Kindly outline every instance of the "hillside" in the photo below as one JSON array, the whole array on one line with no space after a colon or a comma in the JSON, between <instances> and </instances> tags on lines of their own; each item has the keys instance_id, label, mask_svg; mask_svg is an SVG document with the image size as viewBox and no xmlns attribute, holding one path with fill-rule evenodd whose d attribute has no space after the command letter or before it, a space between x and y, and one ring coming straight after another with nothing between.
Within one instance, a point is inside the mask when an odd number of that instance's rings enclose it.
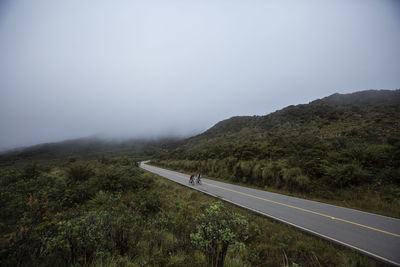
<instances>
[{"instance_id":1,"label":"hillside","mask_svg":"<svg viewBox=\"0 0 400 267\"><path fill-rule=\"evenodd\" d=\"M398 121L391 121L399 115L400 95L400 90L391 91L387 90L369 90L348 94L336 94L304 104L294 106L290 106L265 116L242 116L234 117L220 122L202 134L188 139L182 147L202 147L207 144L224 142L229 141L236 141L242 137L260 140L266 139L266 135L294 136L308 134L312 134L324 138L330 138L340 136L348 136L353 135L374 137L382 139L391 136L400 136L400 129Z\"/></svg>"},{"instance_id":2,"label":"hillside","mask_svg":"<svg viewBox=\"0 0 400 267\"><path fill-rule=\"evenodd\" d=\"M202 134L188 139L173 151L160 155L155 162L163 166L188 171L201 171L210 176L238 183L250 184L258 187L274 189L291 194L300 194L305 196L353 203L348 205L370 210L370 201L363 201L365 192L369 192L369 196L376 205L377 210L391 206L397 207L400 194L400 90L369 90L348 94L336 94L301 105L289 106L265 116L234 117L220 122Z\"/></svg>"}]
</instances>

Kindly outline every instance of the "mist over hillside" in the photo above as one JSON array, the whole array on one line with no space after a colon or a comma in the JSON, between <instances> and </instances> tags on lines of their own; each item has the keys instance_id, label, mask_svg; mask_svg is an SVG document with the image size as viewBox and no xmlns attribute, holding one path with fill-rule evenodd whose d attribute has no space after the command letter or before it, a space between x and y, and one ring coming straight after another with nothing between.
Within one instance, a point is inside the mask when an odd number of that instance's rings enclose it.
<instances>
[{"instance_id":1,"label":"mist over hillside","mask_svg":"<svg viewBox=\"0 0 400 267\"><path fill-rule=\"evenodd\" d=\"M61 142L47 143L5 151L0 154L0 161L28 160L49 159L64 159L68 157L94 158L100 156L120 156L124 155L133 157L146 156L150 156L162 150L166 151L176 146L182 139L178 137L167 137L151 139L144 138L126 139L111 139L96 137L87 137L78 139L66 140Z\"/></svg>"},{"instance_id":2,"label":"mist over hillside","mask_svg":"<svg viewBox=\"0 0 400 267\"><path fill-rule=\"evenodd\" d=\"M309 102L309 104L292 105L272 113L261 116L236 116L219 122L201 134L187 138L182 137L136 138L114 139L94 136L51 143L40 144L28 147L23 147L1 152L0 156L19 156L24 158L35 157L64 157L70 155L83 154L87 155L103 153L110 155L120 153L135 155L145 152L148 156L163 150L169 151L181 144L189 150L195 150L199 147L216 143L222 143L241 137L255 139L265 137L266 133L270 135L276 133L287 136L293 134L313 134L324 137L354 134L355 127L362 134L367 134L366 124L360 124L360 120L368 117L370 124L374 124L372 135L384 138L390 131L390 135L399 135L399 129L397 121L392 125L382 124L382 118L389 112L397 112L400 104L400 90L367 90L348 94L342 94L336 93L327 97ZM349 121L338 127L334 128L331 124L340 121Z\"/></svg>"}]
</instances>

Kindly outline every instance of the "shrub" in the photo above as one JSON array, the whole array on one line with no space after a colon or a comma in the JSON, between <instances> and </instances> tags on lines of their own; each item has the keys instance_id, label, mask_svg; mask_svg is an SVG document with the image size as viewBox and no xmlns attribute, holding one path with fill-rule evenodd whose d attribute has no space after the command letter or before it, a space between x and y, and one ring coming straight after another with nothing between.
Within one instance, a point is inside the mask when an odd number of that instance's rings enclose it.
<instances>
[{"instance_id":1,"label":"shrub","mask_svg":"<svg viewBox=\"0 0 400 267\"><path fill-rule=\"evenodd\" d=\"M357 164L353 163L349 164L337 165L336 166L328 168L327 177L328 175L328 182L332 185L336 187L342 188L347 187L351 185L357 185L363 182L369 181L370 177L370 173Z\"/></svg>"},{"instance_id":2,"label":"shrub","mask_svg":"<svg viewBox=\"0 0 400 267\"><path fill-rule=\"evenodd\" d=\"M34 179L39 176L40 173L38 165L36 162L32 162L34 163L30 163L24 166L21 172L21 178L23 178L25 180Z\"/></svg>"},{"instance_id":3,"label":"shrub","mask_svg":"<svg viewBox=\"0 0 400 267\"><path fill-rule=\"evenodd\" d=\"M147 177L143 177L142 172L140 169L134 166L116 166L118 165L105 168L90 180L89 179L90 189L94 193L100 190L114 192L120 191L137 190L141 188L149 188L153 181L153 180Z\"/></svg>"},{"instance_id":4,"label":"shrub","mask_svg":"<svg viewBox=\"0 0 400 267\"><path fill-rule=\"evenodd\" d=\"M68 177L74 182L80 181L84 181L86 180L93 175L94 175L94 171L90 168L88 164L84 164L84 163L79 162L77 163L73 163L67 170Z\"/></svg>"},{"instance_id":5,"label":"shrub","mask_svg":"<svg viewBox=\"0 0 400 267\"><path fill-rule=\"evenodd\" d=\"M262 177L262 168L261 164L257 163L258 164L255 164L252 170L252 176L253 180L257 182L258 183Z\"/></svg>"},{"instance_id":6,"label":"shrub","mask_svg":"<svg viewBox=\"0 0 400 267\"><path fill-rule=\"evenodd\" d=\"M301 169L297 167L293 168L287 169L282 169L282 174L283 180L285 184L289 190L302 190L306 189L306 188L309 183L309 178L301 174Z\"/></svg>"},{"instance_id":7,"label":"shrub","mask_svg":"<svg viewBox=\"0 0 400 267\"><path fill-rule=\"evenodd\" d=\"M265 185L277 187L280 187L282 184L282 172L283 164L279 162L273 161L268 161L263 169L262 173L263 183Z\"/></svg>"},{"instance_id":8,"label":"shrub","mask_svg":"<svg viewBox=\"0 0 400 267\"><path fill-rule=\"evenodd\" d=\"M195 232L190 234L190 238L193 245L204 253L207 259L207 266L214 266L223 267L228 248L232 243L238 248L244 249L244 243L242 243L246 238L246 233L248 230L248 221L242 216L225 209L221 202L215 202L207 209L206 209L204 213L197 217L196 230Z\"/></svg>"},{"instance_id":9,"label":"shrub","mask_svg":"<svg viewBox=\"0 0 400 267\"><path fill-rule=\"evenodd\" d=\"M45 255L45 242L51 230L48 218L49 214L48 207L48 201L42 201L38 199L34 199L31 194L26 205L26 209L18 223L16 231L11 234L8 240L9 246L6 252L10 264L20 266L28 265L33 263L38 264Z\"/></svg>"},{"instance_id":10,"label":"shrub","mask_svg":"<svg viewBox=\"0 0 400 267\"><path fill-rule=\"evenodd\" d=\"M292 183L293 183L295 188L300 191L309 191L310 180L307 176L303 175L300 175L293 178Z\"/></svg>"},{"instance_id":11,"label":"shrub","mask_svg":"<svg viewBox=\"0 0 400 267\"><path fill-rule=\"evenodd\" d=\"M240 166L242 173L245 175L243 176L250 177L251 175L252 167L252 163L248 161L242 161L240 162Z\"/></svg>"},{"instance_id":12,"label":"shrub","mask_svg":"<svg viewBox=\"0 0 400 267\"><path fill-rule=\"evenodd\" d=\"M244 176L243 172L242 171L240 162L238 162L238 164L237 162L233 168L233 173L232 177L233 179L232 181L236 182L241 181L241 180Z\"/></svg>"}]
</instances>

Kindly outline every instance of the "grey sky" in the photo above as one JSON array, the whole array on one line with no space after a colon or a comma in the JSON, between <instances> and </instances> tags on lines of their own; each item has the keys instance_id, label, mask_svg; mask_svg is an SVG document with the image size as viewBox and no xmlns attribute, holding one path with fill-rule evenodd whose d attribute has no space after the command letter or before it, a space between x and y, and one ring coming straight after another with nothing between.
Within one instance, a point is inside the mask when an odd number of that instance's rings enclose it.
<instances>
[{"instance_id":1,"label":"grey sky","mask_svg":"<svg viewBox=\"0 0 400 267\"><path fill-rule=\"evenodd\" d=\"M394 89L400 87L400 0L279 0L273 1L241 0L121 1L78 0L60 1L4 1L0 1L0 149L99 134L118 137L141 136L158 136L168 134L188 135L202 131L219 121L237 115L263 115L292 104L303 103L338 92L343 93L369 89Z\"/></svg>"}]
</instances>

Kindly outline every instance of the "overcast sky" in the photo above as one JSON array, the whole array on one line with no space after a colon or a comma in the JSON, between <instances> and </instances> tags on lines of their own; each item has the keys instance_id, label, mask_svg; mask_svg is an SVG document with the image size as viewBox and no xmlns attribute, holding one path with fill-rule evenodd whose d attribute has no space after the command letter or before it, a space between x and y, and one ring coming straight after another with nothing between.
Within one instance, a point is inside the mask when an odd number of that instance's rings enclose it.
<instances>
[{"instance_id":1,"label":"overcast sky","mask_svg":"<svg viewBox=\"0 0 400 267\"><path fill-rule=\"evenodd\" d=\"M32 1L0 0L0 149L50 142L98 134L111 137L125 137L175 135L188 135L201 132L223 119L238 115L263 115L292 104L305 103L337 92L345 93L368 89L400 89L400 0L260 0L184 0L102 1L98 0Z\"/></svg>"}]
</instances>

